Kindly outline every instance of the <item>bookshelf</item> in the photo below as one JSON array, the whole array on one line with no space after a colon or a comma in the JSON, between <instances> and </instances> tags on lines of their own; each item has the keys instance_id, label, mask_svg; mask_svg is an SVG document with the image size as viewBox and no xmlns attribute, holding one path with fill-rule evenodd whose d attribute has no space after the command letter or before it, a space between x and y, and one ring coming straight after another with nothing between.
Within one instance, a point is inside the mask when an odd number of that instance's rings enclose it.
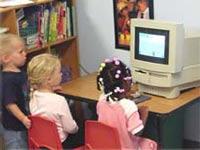
<instances>
[{"instance_id":1,"label":"bookshelf","mask_svg":"<svg viewBox=\"0 0 200 150\"><path fill-rule=\"evenodd\" d=\"M78 78L80 74L79 67L79 60L77 34L76 36L75 11L74 12L76 0L32 0L35 2L31 4L19 5L14 7L10 7L0 8L0 27L7 28L9 33L17 34L23 38L27 46L28 62L33 56L43 53L52 53L58 55L61 61L62 67L69 67L72 75L72 79Z\"/></svg>"}]
</instances>

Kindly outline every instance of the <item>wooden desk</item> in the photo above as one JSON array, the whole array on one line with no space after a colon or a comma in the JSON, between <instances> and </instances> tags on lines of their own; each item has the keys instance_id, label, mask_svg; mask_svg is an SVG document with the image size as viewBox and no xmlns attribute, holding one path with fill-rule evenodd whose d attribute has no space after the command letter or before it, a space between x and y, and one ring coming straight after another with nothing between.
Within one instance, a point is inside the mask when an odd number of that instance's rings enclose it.
<instances>
[{"instance_id":1,"label":"wooden desk","mask_svg":"<svg viewBox=\"0 0 200 150\"><path fill-rule=\"evenodd\" d=\"M84 76L83 76L72 81L62 85L63 90L60 93L70 98L81 101L88 101L97 102L101 92L97 90L96 81L96 73L95 73ZM156 113L159 114L168 114L196 100L200 97L200 88L196 88L187 91L181 94L178 98L174 99L168 99L156 96L151 95L151 99L147 101L138 104L139 106L144 105L149 107L150 112Z\"/></svg>"},{"instance_id":2,"label":"wooden desk","mask_svg":"<svg viewBox=\"0 0 200 150\"><path fill-rule=\"evenodd\" d=\"M156 96L151 95L151 99L147 101L138 104L139 106L144 105L149 107L150 112L145 128L143 132L145 136L154 140L157 141L162 148L182 148L184 131L184 117L185 107L191 104L200 100L200 88L196 88L183 92L178 98L174 99L168 99ZM75 99L73 100L83 101L91 103L91 102L96 103L101 93L101 92L97 90L96 83L96 73L84 76L62 85L63 90L60 93L68 98Z\"/></svg>"}]
</instances>

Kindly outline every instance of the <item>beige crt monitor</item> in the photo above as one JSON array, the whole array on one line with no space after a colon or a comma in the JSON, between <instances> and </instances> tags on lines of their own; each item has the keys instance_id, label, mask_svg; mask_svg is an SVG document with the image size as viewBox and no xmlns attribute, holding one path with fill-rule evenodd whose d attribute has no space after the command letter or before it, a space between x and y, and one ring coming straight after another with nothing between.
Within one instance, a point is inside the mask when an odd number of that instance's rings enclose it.
<instances>
[{"instance_id":1,"label":"beige crt monitor","mask_svg":"<svg viewBox=\"0 0 200 150\"><path fill-rule=\"evenodd\" d=\"M180 93L180 91L190 88L200 86L200 34L186 34L185 33L183 24L172 22L168 22L155 20L137 19L131 19L131 54L132 74L135 81L139 83L139 91L149 93L155 95L161 96L172 99L177 97Z\"/></svg>"}]
</instances>

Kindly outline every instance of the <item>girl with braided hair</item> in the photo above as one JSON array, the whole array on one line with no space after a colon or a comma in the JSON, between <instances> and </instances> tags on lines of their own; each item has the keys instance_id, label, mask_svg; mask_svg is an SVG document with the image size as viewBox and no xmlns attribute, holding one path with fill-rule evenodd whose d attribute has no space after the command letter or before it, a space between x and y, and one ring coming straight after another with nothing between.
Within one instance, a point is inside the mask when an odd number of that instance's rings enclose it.
<instances>
[{"instance_id":1,"label":"girl with braided hair","mask_svg":"<svg viewBox=\"0 0 200 150\"><path fill-rule=\"evenodd\" d=\"M112 59L107 59L102 63L101 63L97 77L97 89L102 91L104 93L100 97L97 104L97 108L98 120L113 127L117 128L120 136L120 140L122 148L129 149L153 150L157 149L157 143L149 139L143 138L135 135L139 132L144 128L142 114L140 115L138 108L134 101L132 101L128 98L132 84L132 79L130 70L123 62L116 58Z\"/></svg>"}]
</instances>

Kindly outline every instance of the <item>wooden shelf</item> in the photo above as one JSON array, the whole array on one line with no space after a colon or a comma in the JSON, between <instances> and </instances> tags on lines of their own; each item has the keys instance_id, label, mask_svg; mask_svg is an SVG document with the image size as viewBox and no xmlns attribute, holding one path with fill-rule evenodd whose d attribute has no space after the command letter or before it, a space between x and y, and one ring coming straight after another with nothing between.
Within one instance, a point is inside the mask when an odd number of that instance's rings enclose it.
<instances>
[{"instance_id":1,"label":"wooden shelf","mask_svg":"<svg viewBox=\"0 0 200 150\"><path fill-rule=\"evenodd\" d=\"M31 4L17 5L19 6L10 7L0 8L0 13L6 13L4 12L10 11L14 9L18 9L27 7L35 5L43 4L52 2L54 0L32 0L35 2Z\"/></svg>"},{"instance_id":2,"label":"wooden shelf","mask_svg":"<svg viewBox=\"0 0 200 150\"><path fill-rule=\"evenodd\" d=\"M76 39L76 36L73 36L65 39L57 40L57 41L46 44L43 46L35 48L31 48L26 50L27 53L31 53L37 51L39 51L41 49L49 49L49 47L55 46L61 44L65 42L68 42L72 40Z\"/></svg>"},{"instance_id":3,"label":"wooden shelf","mask_svg":"<svg viewBox=\"0 0 200 150\"><path fill-rule=\"evenodd\" d=\"M26 51L28 54L33 52L38 51L45 49L48 49L48 45L44 45L44 46L36 48L27 49Z\"/></svg>"},{"instance_id":4,"label":"wooden shelf","mask_svg":"<svg viewBox=\"0 0 200 150\"><path fill-rule=\"evenodd\" d=\"M43 53L47 53L54 52L51 50L55 49L55 50L59 56L60 60L61 60L62 66L68 66L71 68L72 72L72 78L74 79L80 76L79 63L79 56L77 42L77 36L70 36L70 33L67 38L63 39L56 40L55 42L49 42L40 47L27 49L26 51L28 55L27 63L33 56ZM9 33L18 34L19 30L18 27L17 11L18 9L25 8L27 8L23 10L31 9L31 6L33 6L51 3L57 1L55 0L32 0L35 2L31 4L19 5L14 7L10 7L0 8L0 26L9 28ZM72 5L68 6L67 4L67 7L74 7L75 3L76 0L71 0L72 1ZM55 7L54 5L51 7ZM72 27L76 27L75 25ZM71 32L66 32L69 33Z\"/></svg>"},{"instance_id":5,"label":"wooden shelf","mask_svg":"<svg viewBox=\"0 0 200 150\"><path fill-rule=\"evenodd\" d=\"M54 46L59 44L63 44L62 43L70 41L76 38L76 36L71 36L73 37L69 37L65 39L61 39L54 42L49 43L50 46Z\"/></svg>"}]
</instances>

